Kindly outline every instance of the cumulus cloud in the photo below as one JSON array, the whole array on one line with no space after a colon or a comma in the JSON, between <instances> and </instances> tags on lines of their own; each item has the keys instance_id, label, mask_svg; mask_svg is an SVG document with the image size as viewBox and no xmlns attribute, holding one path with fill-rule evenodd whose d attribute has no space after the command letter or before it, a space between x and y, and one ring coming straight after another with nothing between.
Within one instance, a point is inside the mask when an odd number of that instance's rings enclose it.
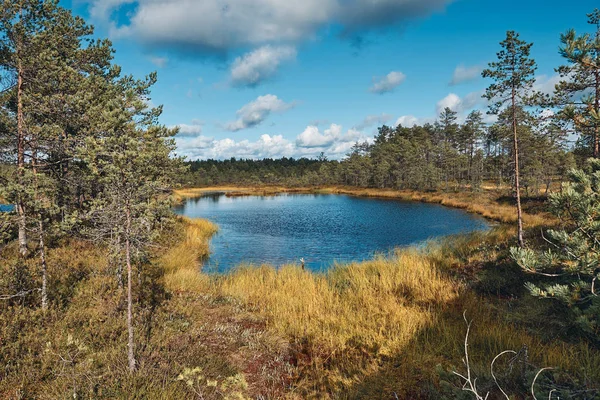
<instances>
[{"instance_id":1,"label":"cumulus cloud","mask_svg":"<svg viewBox=\"0 0 600 400\"><path fill-rule=\"evenodd\" d=\"M399 117L396 121L395 126L412 127L420 124L420 119L412 115L406 115Z\"/></svg>"},{"instance_id":2,"label":"cumulus cloud","mask_svg":"<svg viewBox=\"0 0 600 400\"><path fill-rule=\"evenodd\" d=\"M315 37L320 30L332 25L340 26L344 33L354 35L369 31L401 27L412 20L444 9L452 0L304 0L300 1L278 0L229 0L225 3L221 0L134 0L84 0L91 4L90 13L95 21L108 24L114 36L131 36L151 47L177 48L187 52L212 52L223 53L235 48L282 43L296 43ZM117 25L114 12L133 3L137 5L129 9L127 20Z\"/></svg>"},{"instance_id":3,"label":"cumulus cloud","mask_svg":"<svg viewBox=\"0 0 600 400\"><path fill-rule=\"evenodd\" d=\"M346 143L353 143L360 139L362 135L357 129L351 129L344 133L341 125L332 124L329 128L324 130L322 134L317 126L309 126L297 137L296 142L297 147L304 148L323 148L330 147L335 144Z\"/></svg>"},{"instance_id":4,"label":"cumulus cloud","mask_svg":"<svg viewBox=\"0 0 600 400\"><path fill-rule=\"evenodd\" d=\"M453 93L448 94L448 95L436 103L436 113L439 115L445 108L449 108L454 111L460 114L470 111L476 107L485 104L485 101L482 97L483 91L479 91L475 92L472 92L461 98L457 94Z\"/></svg>"},{"instance_id":5,"label":"cumulus cloud","mask_svg":"<svg viewBox=\"0 0 600 400\"><path fill-rule=\"evenodd\" d=\"M189 124L180 124L174 127L180 128L177 137L196 137L200 136L203 130L203 123L200 121L193 121L191 125Z\"/></svg>"},{"instance_id":6,"label":"cumulus cloud","mask_svg":"<svg viewBox=\"0 0 600 400\"><path fill-rule=\"evenodd\" d=\"M337 12L341 21L344 25L344 29L349 32L355 32L367 29L377 29L383 27L388 27L430 14L434 12L443 10L446 5L452 2L452 0L342 0L337 2Z\"/></svg>"},{"instance_id":7,"label":"cumulus cloud","mask_svg":"<svg viewBox=\"0 0 600 400\"><path fill-rule=\"evenodd\" d=\"M190 159L225 159L233 157L240 158L250 158L255 159L270 158L289 157L294 154L294 145L280 135L274 135L262 134L258 140L253 142L248 140L237 141L229 138L218 140L211 138L202 136L189 140L177 140L177 153Z\"/></svg>"},{"instance_id":8,"label":"cumulus cloud","mask_svg":"<svg viewBox=\"0 0 600 400\"><path fill-rule=\"evenodd\" d=\"M354 127L358 130L363 130L371 127L377 125L381 125L385 124L393 118L392 115L387 114L383 113L379 115L370 115L365 118L361 123Z\"/></svg>"},{"instance_id":9,"label":"cumulus cloud","mask_svg":"<svg viewBox=\"0 0 600 400\"><path fill-rule=\"evenodd\" d=\"M341 135L342 127L336 124L332 124L330 128L325 130L322 135L317 126L309 126L297 137L296 144L300 147L322 147L329 146Z\"/></svg>"},{"instance_id":10,"label":"cumulus cloud","mask_svg":"<svg viewBox=\"0 0 600 400\"><path fill-rule=\"evenodd\" d=\"M480 77L482 71L481 67L477 65L468 67L461 64L461 65L457 66L453 74L452 81L451 79L450 85L456 85L467 82L473 81Z\"/></svg>"},{"instance_id":11,"label":"cumulus cloud","mask_svg":"<svg viewBox=\"0 0 600 400\"><path fill-rule=\"evenodd\" d=\"M397 87L405 81L406 77L402 72L396 71L392 71L384 77L377 80L374 79L374 82L370 89L369 89L372 93L381 94L393 91Z\"/></svg>"},{"instance_id":12,"label":"cumulus cloud","mask_svg":"<svg viewBox=\"0 0 600 400\"><path fill-rule=\"evenodd\" d=\"M454 111L458 111L461 105L461 99L458 95L454 93L450 93L445 97L440 100L436 103L436 113L439 114L446 108L449 108Z\"/></svg>"},{"instance_id":13,"label":"cumulus cloud","mask_svg":"<svg viewBox=\"0 0 600 400\"><path fill-rule=\"evenodd\" d=\"M262 134L256 141L244 140L236 140L228 138L218 140L201 135L197 136L177 136L177 153L190 159L227 159L232 157L257 159L264 158L297 157L316 157L323 151L329 158L338 159L344 157L356 142L373 141L373 137L366 136L355 129L349 129L345 133L341 125L333 124L322 132L316 126L309 126L292 141L286 139L281 135Z\"/></svg>"},{"instance_id":14,"label":"cumulus cloud","mask_svg":"<svg viewBox=\"0 0 600 400\"><path fill-rule=\"evenodd\" d=\"M534 84L533 89L544 94L553 94L556 86L561 80L565 80L565 78L561 78L558 74L552 76L544 75L537 76Z\"/></svg>"},{"instance_id":15,"label":"cumulus cloud","mask_svg":"<svg viewBox=\"0 0 600 400\"><path fill-rule=\"evenodd\" d=\"M230 122L225 125L225 129L233 132L253 127L262 123L272 112L284 112L294 107L294 103L287 103L283 101L276 96L271 94L266 94L268 95L260 96L255 100L245 105L237 111L238 120Z\"/></svg>"},{"instance_id":16,"label":"cumulus cloud","mask_svg":"<svg viewBox=\"0 0 600 400\"><path fill-rule=\"evenodd\" d=\"M289 46L277 46L265 45L246 54L235 59L231 66L231 82L233 86L255 86L272 77L276 74L278 68L282 62L295 59L296 55L296 48Z\"/></svg>"}]
</instances>

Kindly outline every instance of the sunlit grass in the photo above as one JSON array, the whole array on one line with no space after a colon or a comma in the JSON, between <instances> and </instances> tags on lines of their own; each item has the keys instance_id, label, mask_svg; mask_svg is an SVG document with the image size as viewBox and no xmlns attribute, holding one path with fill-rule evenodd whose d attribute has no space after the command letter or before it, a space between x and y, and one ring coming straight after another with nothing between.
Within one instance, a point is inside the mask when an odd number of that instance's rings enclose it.
<instances>
[{"instance_id":1,"label":"sunlit grass","mask_svg":"<svg viewBox=\"0 0 600 400\"><path fill-rule=\"evenodd\" d=\"M378 354L391 354L411 339L415 332L431 321L430 306L450 301L457 295L456 288L449 282L441 278L429 262L414 251L407 251L390 260L382 258L367 262L336 267L324 275L310 273L290 265L279 270L267 267L257 268L248 267L239 269L224 278L221 286L223 293L237 298L254 307L267 317L270 325L279 332L296 338L305 337L312 339L332 351L342 351L349 347L359 346L373 350Z\"/></svg>"},{"instance_id":2,"label":"sunlit grass","mask_svg":"<svg viewBox=\"0 0 600 400\"><path fill-rule=\"evenodd\" d=\"M205 258L209 255L209 238L218 231L218 227L208 220L198 219L183 218L183 222L184 230L181 241L164 253L160 258L160 262L165 271L164 280L167 288L174 291L188 291L192 290L199 291L204 290L208 287L209 279L206 275L199 273L201 260Z\"/></svg>"},{"instance_id":3,"label":"sunlit grass","mask_svg":"<svg viewBox=\"0 0 600 400\"><path fill-rule=\"evenodd\" d=\"M585 343L569 344L559 341L546 342L506 320L502 308L472 292L465 284L452 277L453 271L463 268L466 264L495 259L495 253L483 253L480 249L483 243L494 245L503 243L515 233L512 228L498 227L487 233L481 232L434 241L423 248L397 250L393 257L337 266L323 274L312 273L295 266L286 266L278 270L267 266L256 267L244 266L214 282L222 294L234 299L267 320L267 326L278 334L289 338L307 357L306 365L299 365L303 372L298 384L307 395L327 397L324 393L345 393L345 398L352 398L372 386L373 395L396 392L401 398L410 398L421 382L437 382L440 378L436 371L436 365L461 365L465 327L463 312L474 322L470 343L474 372L489 378L489 363L500 352L510 349L518 351L525 345L529 347L531 360L535 365L556 367L578 374L583 366L588 374L599 374L600 356Z\"/></svg>"}]
</instances>

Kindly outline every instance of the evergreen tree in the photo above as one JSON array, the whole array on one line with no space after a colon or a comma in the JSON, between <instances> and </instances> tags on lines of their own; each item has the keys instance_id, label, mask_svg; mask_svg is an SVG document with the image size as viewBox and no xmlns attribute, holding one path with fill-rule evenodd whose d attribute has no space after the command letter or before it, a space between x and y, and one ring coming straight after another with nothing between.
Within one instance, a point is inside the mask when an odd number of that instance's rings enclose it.
<instances>
[{"instance_id":1,"label":"evergreen tree","mask_svg":"<svg viewBox=\"0 0 600 400\"><path fill-rule=\"evenodd\" d=\"M556 87L554 103L563 107L558 116L573 123L576 131L584 136L586 144L595 158L600 156L600 95L600 10L596 9L588 15L588 23L596 28L594 33L590 34L577 35L576 31L572 29L561 35L560 55L566 60L567 64L557 69L563 79Z\"/></svg>"},{"instance_id":2,"label":"evergreen tree","mask_svg":"<svg viewBox=\"0 0 600 400\"><path fill-rule=\"evenodd\" d=\"M511 256L526 272L550 278L556 283L545 285L535 285L528 282L527 286L534 296L557 299L572 308L575 313L577 321L586 332L591 333L597 338L600 333L600 291L598 287L600 276L600 159L590 159L585 170L571 170L570 175L570 183L560 192L550 196L550 202L553 213L562 219L565 225L564 229L556 230L552 229L547 232L548 249L543 251L521 248L511 248Z\"/></svg>"},{"instance_id":3,"label":"evergreen tree","mask_svg":"<svg viewBox=\"0 0 600 400\"><path fill-rule=\"evenodd\" d=\"M489 68L484 70L482 76L496 81L488 87L484 96L491 102L490 112L496 114L508 104L511 114L513 137L514 185L517 207L518 242L520 246L524 245L520 186L518 126L518 118L517 107L526 105L531 101L532 87L535 80L534 75L536 64L534 60L530 58L531 45L519 39L519 34L513 31L508 31L505 40L500 43L502 50L497 53L498 61L489 63Z\"/></svg>"},{"instance_id":4,"label":"evergreen tree","mask_svg":"<svg viewBox=\"0 0 600 400\"><path fill-rule=\"evenodd\" d=\"M76 141L82 138L82 121L90 121L88 110L93 110L94 99L101 98L91 83L96 79L105 79L113 73L109 69L111 54L110 44L106 41L98 41L88 38L94 32L81 18L75 17L67 10L59 6L56 0L26 0L15 2L5 0L0 15L0 66L4 79L0 98L3 127L9 140L7 144L15 155L13 161L16 165L13 176L4 187L2 196L15 204L18 214L19 250L23 258L28 254L27 235L34 235L42 273L42 308L47 308L46 236L61 229L56 222L64 222L66 213L60 201L67 185L66 167L74 157L73 151ZM62 213L61 221L56 217Z\"/></svg>"},{"instance_id":5,"label":"evergreen tree","mask_svg":"<svg viewBox=\"0 0 600 400\"><path fill-rule=\"evenodd\" d=\"M483 159L481 155L477 156L478 148L479 146L484 134L484 127L483 116L480 111L472 111L468 115L464 125L461 128L459 135L461 145L460 146L462 150L468 157L467 178L473 189L479 186L481 182L481 162Z\"/></svg>"},{"instance_id":6,"label":"evergreen tree","mask_svg":"<svg viewBox=\"0 0 600 400\"><path fill-rule=\"evenodd\" d=\"M79 149L81 158L88 164L92 175L99 187L88 215L90 227L87 231L88 235L107 244L118 257L121 265L126 267L127 281L128 364L131 371L135 370L136 366L133 316L132 275L134 266L141 268L150 248L157 238L158 228L171 214L168 194L176 176L183 172L180 160L170 157L176 146L171 138L177 132L158 124L161 108L148 109L147 102L150 86L157 80L154 73L145 81L136 81L127 76L119 82L119 94L105 110L102 122L98 121L101 135L88 137L84 145ZM119 269L119 281L123 279Z\"/></svg>"}]
</instances>

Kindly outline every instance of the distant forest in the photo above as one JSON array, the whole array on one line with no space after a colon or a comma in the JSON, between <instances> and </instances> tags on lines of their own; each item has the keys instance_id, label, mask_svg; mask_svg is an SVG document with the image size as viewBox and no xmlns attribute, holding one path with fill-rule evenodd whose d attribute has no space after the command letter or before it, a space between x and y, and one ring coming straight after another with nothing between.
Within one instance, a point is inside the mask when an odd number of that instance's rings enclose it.
<instances>
[{"instance_id":1,"label":"distant forest","mask_svg":"<svg viewBox=\"0 0 600 400\"><path fill-rule=\"evenodd\" d=\"M398 126L381 126L373 142L357 143L343 160L328 160L323 154L316 159L291 158L254 160L248 159L208 160L188 162L190 169L183 182L186 186L199 186L229 184L302 186L323 185L345 185L365 187L426 190L441 189L479 189L484 182L499 186L512 185L514 174L512 131L510 113L505 111L494 124L485 124L481 111L472 111L463 123L459 125L456 111L446 108L435 123L410 127ZM589 141L582 137L573 143L574 136L556 119L551 120L520 108L519 131L521 174L521 185L527 194L532 195L547 192L552 182L562 181L569 170L591 155Z\"/></svg>"}]
</instances>

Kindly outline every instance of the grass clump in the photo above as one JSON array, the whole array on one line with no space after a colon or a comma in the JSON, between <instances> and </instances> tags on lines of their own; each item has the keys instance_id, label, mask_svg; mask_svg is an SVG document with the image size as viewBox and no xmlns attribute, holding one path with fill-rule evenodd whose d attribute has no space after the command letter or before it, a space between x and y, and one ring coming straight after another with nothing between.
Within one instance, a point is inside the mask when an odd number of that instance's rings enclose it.
<instances>
[{"instance_id":1,"label":"grass clump","mask_svg":"<svg viewBox=\"0 0 600 400\"><path fill-rule=\"evenodd\" d=\"M39 296L36 291L22 298L0 302L0 361L4 367L0 372L0 398L33 398L46 399L79 398L110 399L118 398L171 399L197 398L199 392L207 399L243 399L260 397L277 398L289 387L290 371L286 342L264 330L264 324L253 315L222 301L206 289L210 278L200 273L199 259L208 255L208 239L217 227L205 221L182 219L164 229L161 245L147 262L135 266L133 285L135 334L138 339L135 351L139 361L138 370L133 374L129 372L125 355L127 339L125 292L118 285L113 266L109 265L105 250L91 243L71 240L56 244L48 253L49 276L53 281L50 294L52 301L48 311L44 312L39 308ZM0 250L0 294L38 287L39 281L35 261L19 263L15 245ZM190 371L202 371L201 378L193 377L194 385L176 377Z\"/></svg>"},{"instance_id":2,"label":"grass clump","mask_svg":"<svg viewBox=\"0 0 600 400\"><path fill-rule=\"evenodd\" d=\"M169 243L168 250L160 257L159 262L163 266L165 273L164 279L166 287L170 290L175 291L197 291L199 292L208 288L209 280L207 276L199 273L201 261L209 256L209 246L208 241L210 237L218 231L217 226L210 221L199 219L182 218L181 220L185 227L176 234L170 238Z\"/></svg>"},{"instance_id":3,"label":"grass clump","mask_svg":"<svg viewBox=\"0 0 600 400\"><path fill-rule=\"evenodd\" d=\"M447 281L442 279L428 260L411 251L399 253L394 259L381 258L368 262L339 266L324 275L310 273L293 266L288 266L278 270L269 267L255 268L250 267L242 268L222 279L221 288L224 294L235 297L252 306L268 318L269 325L279 332L295 338L309 339L326 350L342 352L349 348L359 348L381 354L390 354L406 343L416 332L432 320L430 307L452 300L457 294L456 289Z\"/></svg>"}]
</instances>

